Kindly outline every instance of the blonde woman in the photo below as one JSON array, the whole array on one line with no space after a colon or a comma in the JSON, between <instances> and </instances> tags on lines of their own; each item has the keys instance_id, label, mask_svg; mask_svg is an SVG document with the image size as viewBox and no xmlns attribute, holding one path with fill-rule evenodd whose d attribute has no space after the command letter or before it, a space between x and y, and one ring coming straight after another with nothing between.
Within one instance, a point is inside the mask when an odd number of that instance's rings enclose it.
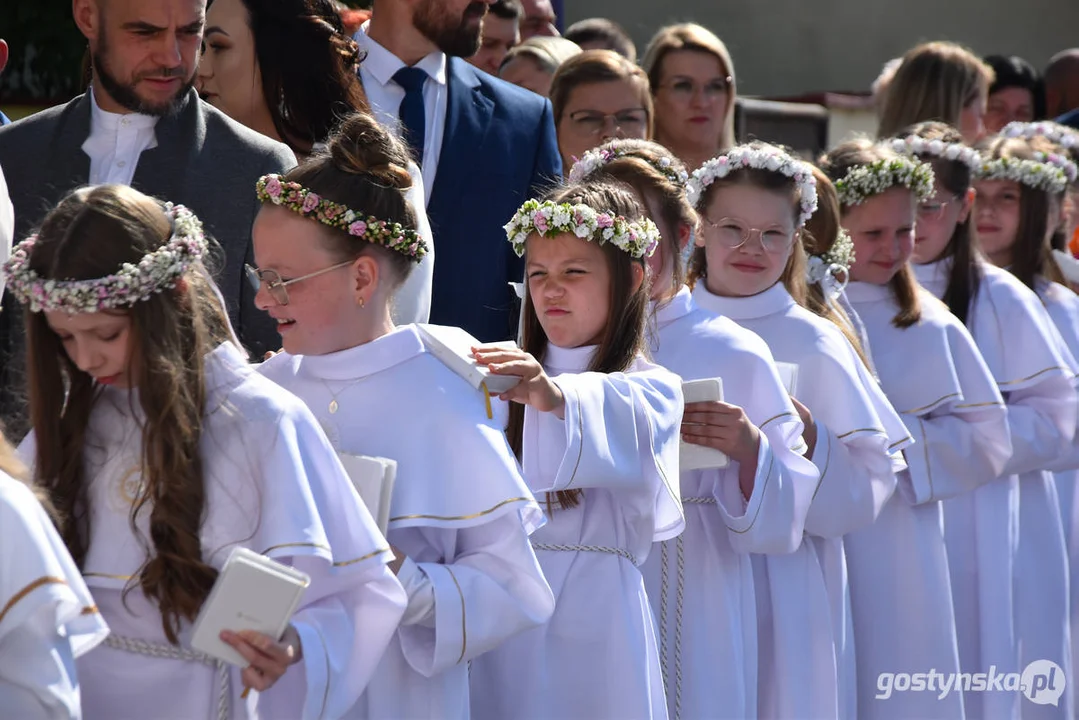
<instances>
[{"instance_id":1,"label":"blonde woman","mask_svg":"<svg viewBox=\"0 0 1079 720\"><path fill-rule=\"evenodd\" d=\"M920 122L932 120L944 122L959 130L967 143L974 143L985 134L985 119L989 88L994 78L993 70L969 50L951 42L931 42L917 46L905 54L890 83L881 108L878 137L884 138L896 135L906 128Z\"/></svg>"},{"instance_id":2,"label":"blonde woman","mask_svg":"<svg viewBox=\"0 0 1079 720\"><path fill-rule=\"evenodd\" d=\"M728 48L715 34L700 25L686 23L663 28L649 42L641 64L649 78L655 106L655 140L673 151L691 171L734 144L734 107L736 96L735 70Z\"/></svg>"},{"instance_id":3,"label":"blonde woman","mask_svg":"<svg viewBox=\"0 0 1079 720\"><path fill-rule=\"evenodd\" d=\"M544 97L549 97L553 77L563 62L581 53L581 48L571 41L558 37L536 36L510 49L502 61L498 74L501 79L534 92Z\"/></svg>"}]
</instances>

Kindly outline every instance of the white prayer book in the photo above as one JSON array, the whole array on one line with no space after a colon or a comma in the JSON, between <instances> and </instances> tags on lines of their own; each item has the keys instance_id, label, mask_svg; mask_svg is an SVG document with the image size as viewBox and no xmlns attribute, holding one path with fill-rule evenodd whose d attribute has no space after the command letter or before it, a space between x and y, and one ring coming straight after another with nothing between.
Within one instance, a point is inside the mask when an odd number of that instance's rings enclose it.
<instances>
[{"instance_id":1,"label":"white prayer book","mask_svg":"<svg viewBox=\"0 0 1079 720\"><path fill-rule=\"evenodd\" d=\"M775 364L779 373L781 380L789 395L793 397L797 397L797 385L799 370L798 364L780 362L776 362Z\"/></svg>"},{"instance_id":2,"label":"white prayer book","mask_svg":"<svg viewBox=\"0 0 1079 720\"><path fill-rule=\"evenodd\" d=\"M422 324L418 324L417 327L428 350L448 367L471 384L476 389L485 389L491 395L498 395L507 391L519 384L522 378L515 376L493 375L488 368L479 364L472 354L471 348L483 344L464 330L456 327ZM497 343L485 343L509 349L517 347L516 343L509 341Z\"/></svg>"},{"instance_id":3,"label":"white prayer book","mask_svg":"<svg viewBox=\"0 0 1079 720\"><path fill-rule=\"evenodd\" d=\"M684 471L726 467L729 463L729 458L719 450L680 440L680 471ZM719 377L700 380L690 381L681 383L685 403L704 402L719 402L723 400L722 381Z\"/></svg>"},{"instance_id":4,"label":"white prayer book","mask_svg":"<svg viewBox=\"0 0 1079 720\"><path fill-rule=\"evenodd\" d=\"M233 549L200 612L194 626L191 647L197 651L240 667L247 667L250 663L240 653L219 638L222 631L238 632L252 630L280 640L310 581L310 577L302 572L242 547Z\"/></svg>"},{"instance_id":5,"label":"white prayer book","mask_svg":"<svg viewBox=\"0 0 1079 720\"><path fill-rule=\"evenodd\" d=\"M354 486L382 534L386 535L397 468L397 461L385 458L339 453L339 457Z\"/></svg>"},{"instance_id":6,"label":"white prayer book","mask_svg":"<svg viewBox=\"0 0 1079 720\"><path fill-rule=\"evenodd\" d=\"M1079 284L1079 260L1067 253L1053 248L1052 253L1055 260L1063 275L1069 282Z\"/></svg>"}]
</instances>

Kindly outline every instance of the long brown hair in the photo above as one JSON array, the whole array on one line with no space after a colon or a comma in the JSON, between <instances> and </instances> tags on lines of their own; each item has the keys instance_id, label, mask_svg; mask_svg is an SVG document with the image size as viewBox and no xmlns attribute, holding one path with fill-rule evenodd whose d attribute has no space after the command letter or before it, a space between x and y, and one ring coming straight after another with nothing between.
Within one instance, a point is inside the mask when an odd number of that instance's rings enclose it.
<instances>
[{"instance_id":1,"label":"long brown hair","mask_svg":"<svg viewBox=\"0 0 1079 720\"><path fill-rule=\"evenodd\" d=\"M795 252L803 251L807 255L823 256L830 251L838 238L841 228L841 215L839 199L834 185L819 167L813 166L813 172L817 187L818 205L817 209L807 222L800 243L796 243ZM807 283L804 271L800 276L793 276L793 268L788 268L782 279L787 289L798 303L815 314L834 323L850 343L867 368L871 365L851 320L841 306L829 301L820 285Z\"/></svg>"},{"instance_id":2,"label":"long brown hair","mask_svg":"<svg viewBox=\"0 0 1079 720\"><path fill-rule=\"evenodd\" d=\"M1011 273L1031 289L1036 290L1039 276L1061 283L1065 282L1059 268L1053 259L1047 237L1049 226L1049 212L1053 198L1049 192L1018 183L1020 190L1019 224L1012 250ZM1038 137L1030 139L998 137L979 147L987 161L1010 157L1019 160L1036 160L1036 153L1062 153L1063 151L1044 138Z\"/></svg>"},{"instance_id":3,"label":"long brown hair","mask_svg":"<svg viewBox=\"0 0 1079 720\"><path fill-rule=\"evenodd\" d=\"M600 246L606 256L611 279L609 291L609 315L601 339L588 367L588 372L611 373L627 371L637 357L644 352L644 330L649 294L647 280L634 290L633 265L643 266L643 260L635 259L609 242ZM621 216L633 222L647 217L630 188L606 182L589 182L553 189L545 198L557 203L585 204L597 211ZM521 347L543 364L549 341L533 305L530 293L526 292L524 298ZM514 402L510 407L506 433L511 446L519 459L522 455L525 406ZM579 504L582 491L574 489L555 493L560 508L571 508ZM552 504L548 495L549 510Z\"/></svg>"},{"instance_id":4,"label":"long brown hair","mask_svg":"<svg viewBox=\"0 0 1079 720\"><path fill-rule=\"evenodd\" d=\"M614 152L616 156L583 181L587 182L606 179L622 183L634 190L644 210L661 230L661 241L672 267L672 294L677 292L685 283L685 271L680 244L680 228L685 226L694 231L699 230L700 218L687 198L684 185L674 180L670 175L685 172L683 163L667 148L654 142L636 139L619 139L609 141L596 150ZM653 203L658 211L658 216L651 216Z\"/></svg>"},{"instance_id":5,"label":"long brown hair","mask_svg":"<svg viewBox=\"0 0 1079 720\"><path fill-rule=\"evenodd\" d=\"M170 642L176 644L181 620L194 620L217 576L217 571L203 561L200 532L206 509L206 490L200 446L207 389L202 359L229 336L228 322L202 267L193 266L171 291L163 292L124 311L131 319L129 369L143 416L140 468L144 485L129 515L133 529L139 512L149 506L149 538L142 538L148 557L124 593L137 586L160 607L163 628ZM47 492L61 514L60 533L77 564L82 567L89 548L90 531L89 484L83 461L91 414L101 392L90 376L78 369L41 313L26 312L30 412L36 443L35 479ZM30 268L44 279L90 280L114 273L125 263L135 263L165 243L173 230L161 203L127 186L106 185L74 191L45 217L30 259Z\"/></svg>"},{"instance_id":6,"label":"long brown hair","mask_svg":"<svg viewBox=\"0 0 1079 720\"><path fill-rule=\"evenodd\" d=\"M983 272L978 262L979 256L973 213L969 213L966 220L957 224L952 236L941 257L952 257L946 289L942 299L956 317L966 325L971 305L979 291L983 277ZM931 163L936 177L948 192L963 201L971 187L973 178L970 166L959 160L950 160L946 158L923 156L921 160ZM937 140L951 144L963 144L963 137L959 131L943 122L927 121L913 126L901 133L899 137L917 137L932 141Z\"/></svg>"},{"instance_id":7,"label":"long brown hair","mask_svg":"<svg viewBox=\"0 0 1079 720\"><path fill-rule=\"evenodd\" d=\"M888 160L897 157L897 153L890 148L872 142L864 138L860 138L843 143L822 156L818 164L828 178L834 183L844 178L849 170L857 166L867 165L879 160ZM900 309L892 321L896 328L907 328L917 323L921 317L921 309L917 283L912 270L908 262L896 273L888 284ZM841 205L841 212L846 209Z\"/></svg>"},{"instance_id":8,"label":"long brown hair","mask_svg":"<svg viewBox=\"0 0 1079 720\"><path fill-rule=\"evenodd\" d=\"M969 50L951 42L930 42L915 47L905 54L885 92L878 133L878 138L891 137L913 124L929 120L937 120L958 128L962 111L972 103L988 96L989 87L994 78L993 70Z\"/></svg>"}]
</instances>

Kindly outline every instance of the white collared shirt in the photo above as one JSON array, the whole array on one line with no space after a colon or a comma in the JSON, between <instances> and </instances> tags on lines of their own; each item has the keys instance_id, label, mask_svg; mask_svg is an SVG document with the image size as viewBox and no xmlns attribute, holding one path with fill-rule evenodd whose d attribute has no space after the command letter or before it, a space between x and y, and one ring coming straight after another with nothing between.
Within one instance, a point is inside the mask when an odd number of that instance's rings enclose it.
<instances>
[{"instance_id":1,"label":"white collared shirt","mask_svg":"<svg viewBox=\"0 0 1079 720\"><path fill-rule=\"evenodd\" d=\"M380 123L393 130L401 137L399 113L401 104L405 96L405 90L393 80L394 74L406 64L367 35L370 20L361 27L354 37L360 47L366 54L360 66L360 77L373 113ZM447 57L443 52L437 51L426 56L413 66L427 72L429 79L425 82L423 93L425 112L425 138L422 167L422 177L425 190L425 202L429 202L433 187L444 135L448 103L447 72Z\"/></svg>"},{"instance_id":2,"label":"white collared shirt","mask_svg":"<svg viewBox=\"0 0 1079 720\"><path fill-rule=\"evenodd\" d=\"M139 158L143 151L158 146L154 130L158 117L136 113L119 114L106 111L99 106L91 88L91 114L90 133L81 148L90 158L89 184L101 184L105 183L131 185Z\"/></svg>"}]
</instances>

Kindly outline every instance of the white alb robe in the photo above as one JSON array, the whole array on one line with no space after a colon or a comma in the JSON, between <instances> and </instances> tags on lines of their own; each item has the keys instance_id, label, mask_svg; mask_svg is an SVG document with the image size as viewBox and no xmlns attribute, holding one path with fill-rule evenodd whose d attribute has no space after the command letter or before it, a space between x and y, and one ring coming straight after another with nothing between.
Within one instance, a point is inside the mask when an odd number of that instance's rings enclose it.
<instances>
[{"instance_id":1,"label":"white alb robe","mask_svg":"<svg viewBox=\"0 0 1079 720\"><path fill-rule=\"evenodd\" d=\"M895 473L906 466L898 453L912 443L909 432L844 334L831 322L798 305L781 282L765 291L750 297L722 297L708 294L707 305L762 337L777 361L795 364L799 369L796 396L813 414L817 427L817 444L812 460L821 473L820 487L812 501L806 521L806 540L796 556L761 555L754 558L757 572L765 575L772 588L770 633L775 640L772 658L761 651L761 717L856 717L856 663L843 535L871 525L895 490Z\"/></svg>"},{"instance_id":2,"label":"white alb robe","mask_svg":"<svg viewBox=\"0 0 1079 720\"><path fill-rule=\"evenodd\" d=\"M801 545L805 517L820 474L812 464L792 449L801 445L802 423L783 386L767 346L755 334L697 305L688 288L682 288L673 298L655 308L656 334L651 349L655 361L687 380L722 377L725 401L743 408L749 420L761 429L761 444L752 494L747 501L740 488L738 462L731 462L727 468L681 472L681 491L687 527L679 537L657 544L641 570L659 629L660 649L671 719L757 717L757 612L750 552L790 553Z\"/></svg>"},{"instance_id":3,"label":"white alb robe","mask_svg":"<svg viewBox=\"0 0 1079 720\"><path fill-rule=\"evenodd\" d=\"M225 342L205 359L207 398L201 443L206 500L200 537L204 562L220 570L234 546L242 546L304 571L313 579L292 619L302 643L303 663L292 666L270 690L241 699L240 667L228 666L229 718L292 719L339 718L358 700L405 610L405 593L386 565L393 556L315 420L299 400L256 373L236 347ZM90 538L82 573L113 636L167 646L158 607L135 585L125 597L123 592L145 561L149 539L149 505L139 514L134 533L128 518L140 487L142 413L136 392L105 387L93 409L84 452L85 476L88 480ZM77 663L85 717L115 720L200 720L217 718L221 688L215 666L195 661L155 657L105 645L81 657ZM190 648L191 623L183 622L178 637L183 648ZM33 434L20 449L26 459L33 459Z\"/></svg>"},{"instance_id":4,"label":"white alb robe","mask_svg":"<svg viewBox=\"0 0 1079 720\"><path fill-rule=\"evenodd\" d=\"M1039 471L1060 454L1061 434L1057 419L1071 401L1071 374L1057 348L1051 321L1036 295L1008 272L979 261L982 280L968 311L967 325L1007 404L1012 453L1001 477L944 502L945 529L962 671L979 674L994 666L999 674L1021 671L1015 598L1017 591L1020 508L1019 472ZM967 717L1019 717L1022 696L1015 691L985 691L965 693ZM946 292L952 263L951 258L913 267L920 284L939 298Z\"/></svg>"},{"instance_id":5,"label":"white alb robe","mask_svg":"<svg viewBox=\"0 0 1079 720\"><path fill-rule=\"evenodd\" d=\"M323 356L277 355L261 365L260 372L299 396L318 417L337 452L389 458L398 462L387 536L391 544L406 556L398 576L408 594L408 610L373 679L350 718L469 718L468 662L515 634L543 623L554 610L554 599L529 542L528 534L544 523L543 514L523 480L498 418L487 418L483 395L428 351L416 327L409 324L366 344ZM338 412L329 412L331 400L338 402Z\"/></svg>"},{"instance_id":6,"label":"white alb robe","mask_svg":"<svg viewBox=\"0 0 1079 720\"><path fill-rule=\"evenodd\" d=\"M964 717L961 693L902 692L877 700L879 673L959 673L955 618L940 501L966 493L999 476L1012 452L1007 419L1002 397L968 330L935 297L919 289L922 318L910 328L897 328L892 322L899 309L889 287L856 282L847 285L847 296L865 324L882 387L917 443L904 453L909 469L898 474L897 490L874 524L845 537L858 668L858 718L871 720L916 718L951 720Z\"/></svg>"},{"instance_id":7,"label":"white alb robe","mask_svg":"<svg viewBox=\"0 0 1079 720\"><path fill-rule=\"evenodd\" d=\"M97 646L108 635L108 629L74 563L51 521L28 486L0 471L0 715L21 720L77 720L83 717L75 660Z\"/></svg>"},{"instance_id":8,"label":"white alb robe","mask_svg":"<svg viewBox=\"0 0 1079 720\"><path fill-rule=\"evenodd\" d=\"M543 360L546 371L565 395L564 419L526 407L522 457L525 479L535 493L550 492L553 505L548 524L534 533L532 541L558 602L553 617L541 627L523 633L475 660L471 670L473 720L549 720L553 718L586 718L590 720L663 719L668 717L652 615L639 567L649 555L653 542L678 536L684 526L679 493L678 458L683 402L679 378L639 357L625 374L585 372L595 347L565 349L550 345ZM559 508L554 491L582 489L579 506Z\"/></svg>"}]
</instances>

